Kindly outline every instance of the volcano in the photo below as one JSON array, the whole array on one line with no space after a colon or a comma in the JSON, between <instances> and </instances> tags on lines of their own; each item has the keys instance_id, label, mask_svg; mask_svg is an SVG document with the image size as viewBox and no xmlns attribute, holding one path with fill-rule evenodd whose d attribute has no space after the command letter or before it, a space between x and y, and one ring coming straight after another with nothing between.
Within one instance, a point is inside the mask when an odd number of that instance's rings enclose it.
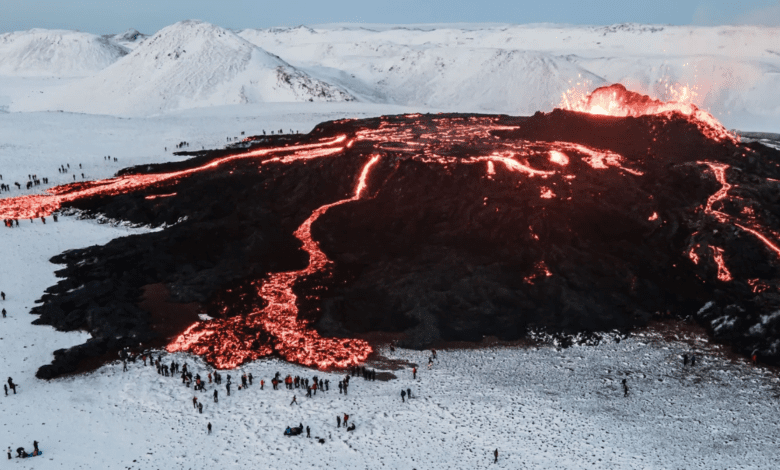
<instances>
[{"instance_id":1,"label":"volcano","mask_svg":"<svg viewBox=\"0 0 780 470\"><path fill-rule=\"evenodd\" d=\"M392 332L405 347L423 348L440 341L479 341L487 335L513 341L538 330L569 334L633 329L661 316L694 317L718 340L775 365L780 357L780 301L778 278L780 259L780 152L757 143L743 143L695 105L662 103L615 85L597 90L583 104L527 117L454 114L403 115L322 123L307 135L255 136L226 149L192 153L188 161L125 169L113 179L58 186L47 194L0 200L0 216L6 220L73 212L165 228L119 239L102 246L68 251L51 260L66 266L57 273L63 279L41 297L35 322L65 330L87 329L93 336L87 343L56 352L53 363L39 368L38 377L49 378L77 370L80 364L119 348L164 344L169 351L191 351L221 369L270 355L319 369L346 367L364 361L372 351L371 333ZM170 318L181 326L167 337L154 328L155 316L140 305L144 290L161 284L171 292L168 302L195 305L211 319Z\"/></svg>"}]
</instances>

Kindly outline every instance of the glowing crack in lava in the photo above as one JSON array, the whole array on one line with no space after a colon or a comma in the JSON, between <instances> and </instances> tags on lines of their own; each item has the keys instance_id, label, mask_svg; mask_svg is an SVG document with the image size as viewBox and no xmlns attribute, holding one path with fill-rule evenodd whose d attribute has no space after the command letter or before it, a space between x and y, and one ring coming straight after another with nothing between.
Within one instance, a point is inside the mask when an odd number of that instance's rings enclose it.
<instances>
[{"instance_id":1,"label":"glowing crack in lava","mask_svg":"<svg viewBox=\"0 0 780 470\"><path fill-rule=\"evenodd\" d=\"M365 360L373 350L367 342L355 339L323 338L303 320L298 319L297 297L293 291L294 284L302 278L324 270L330 262L311 235L311 225L330 208L359 199L367 186L366 181L372 166L381 158L376 154L364 165L353 197L319 207L293 234L303 243L303 248L309 255L309 265L302 270L272 274L259 287L260 295L269 303L266 307L244 316L195 323L168 346L168 352L186 351L201 355L217 368L233 368L247 361L268 355L274 350L287 360L308 366L315 366L319 368L344 367L357 364Z\"/></svg>"},{"instance_id":2,"label":"glowing crack in lava","mask_svg":"<svg viewBox=\"0 0 780 470\"><path fill-rule=\"evenodd\" d=\"M680 101L670 101L666 102L652 99L648 96L629 91L620 83L594 89L592 93L572 98L573 93L570 91L563 94L559 108L597 115L624 117L636 117L646 115L653 115L670 116L674 114L679 114L685 116L699 128L702 132L712 140L720 142L724 141L737 142L737 137L731 133L713 116L690 102L682 101L693 97L688 93L679 94Z\"/></svg>"}]
</instances>

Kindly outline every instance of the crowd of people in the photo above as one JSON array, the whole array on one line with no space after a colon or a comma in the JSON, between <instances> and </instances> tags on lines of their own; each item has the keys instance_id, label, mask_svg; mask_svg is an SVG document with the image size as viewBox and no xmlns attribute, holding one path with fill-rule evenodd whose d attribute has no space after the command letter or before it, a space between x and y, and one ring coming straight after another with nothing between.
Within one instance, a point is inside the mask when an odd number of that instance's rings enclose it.
<instances>
[{"instance_id":1,"label":"crowd of people","mask_svg":"<svg viewBox=\"0 0 780 470\"><path fill-rule=\"evenodd\" d=\"M119 354L124 371L128 371L128 363L141 363L145 367L153 367L159 375L166 377L179 377L182 384L196 392L210 392L214 403L219 404L219 391L224 385L225 396L231 396L231 390L234 385L232 373L216 370L206 371L202 373L193 371L187 363L180 364L173 359L168 363L163 352L148 351L135 355L126 347ZM282 383L285 390L304 392L307 398L314 398L318 391L322 394L330 391L330 379L314 375L310 378L289 374L283 376L279 371L270 380L273 390L279 390ZM340 394L348 394L350 377L361 377L367 381L376 381L376 370L360 366L356 366L349 369L338 385ZM260 390L264 390L265 379L256 380L252 373L241 372L236 390L245 390L257 384ZM344 413L342 422L342 415L337 416L337 427L352 433L356 428L355 422L349 422L349 414ZM194 411L198 414L203 414L205 407L204 402L195 394L191 400ZM284 434L290 436L302 434L304 429L302 424L297 427L287 427ZM207 435L213 432L212 422L206 422ZM290 406L298 404L298 396L294 394ZM306 433L310 436L310 428L305 426ZM411 390L407 388L410 398Z\"/></svg>"}]
</instances>

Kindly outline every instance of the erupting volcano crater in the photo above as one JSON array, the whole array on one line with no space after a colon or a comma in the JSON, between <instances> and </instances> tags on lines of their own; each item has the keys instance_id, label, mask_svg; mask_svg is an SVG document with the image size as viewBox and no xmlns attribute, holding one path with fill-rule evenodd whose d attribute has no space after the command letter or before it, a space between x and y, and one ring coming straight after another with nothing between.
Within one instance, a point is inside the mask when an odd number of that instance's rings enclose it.
<instances>
[{"instance_id":1,"label":"erupting volcano crater","mask_svg":"<svg viewBox=\"0 0 780 470\"><path fill-rule=\"evenodd\" d=\"M486 334L508 340L521 338L533 329L567 333L627 330L660 315L695 316L718 339L775 364L780 356L780 299L778 292L780 249L780 153L757 143L742 144L711 116L692 105L657 102L614 85L596 91L582 103L529 117L451 114L390 116L323 123L307 135L253 137L229 149L194 153L190 161L127 169L113 179L56 187L47 195L0 200L0 214L6 219L34 217L71 209L154 226L166 224L164 230L117 239L104 246L66 252L51 261L67 265L58 273L63 279L42 297L36 322L64 330L85 329L94 337L85 344L56 352L53 364L41 367L38 376L48 378L75 370L80 361L126 346L165 344L169 351L191 351L222 369L273 354L298 363L321 368L344 367L364 361L373 348L364 338L371 332L394 332L405 346L422 348L440 340L480 341ZM162 283L170 290L172 302L197 303L212 319L185 323L168 338L155 331L153 315L139 306L144 289Z\"/></svg>"}]
</instances>

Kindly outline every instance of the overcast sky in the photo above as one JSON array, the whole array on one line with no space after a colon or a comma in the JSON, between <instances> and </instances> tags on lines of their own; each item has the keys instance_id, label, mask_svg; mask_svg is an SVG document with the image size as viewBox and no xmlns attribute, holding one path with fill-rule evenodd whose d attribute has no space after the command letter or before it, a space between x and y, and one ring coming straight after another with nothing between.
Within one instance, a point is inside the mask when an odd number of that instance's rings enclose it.
<instances>
[{"instance_id":1,"label":"overcast sky","mask_svg":"<svg viewBox=\"0 0 780 470\"><path fill-rule=\"evenodd\" d=\"M187 19L199 19L232 29L306 25L326 23L440 23L463 22L536 23L540 22L601 25L628 22L683 25L691 24L708 25L742 23L780 26L780 0L523 0L275 0L223 0L219 1L197 0L0 0L0 32L24 30L36 27L74 29L101 34L121 32L131 27L148 34L176 22Z\"/></svg>"}]
</instances>

